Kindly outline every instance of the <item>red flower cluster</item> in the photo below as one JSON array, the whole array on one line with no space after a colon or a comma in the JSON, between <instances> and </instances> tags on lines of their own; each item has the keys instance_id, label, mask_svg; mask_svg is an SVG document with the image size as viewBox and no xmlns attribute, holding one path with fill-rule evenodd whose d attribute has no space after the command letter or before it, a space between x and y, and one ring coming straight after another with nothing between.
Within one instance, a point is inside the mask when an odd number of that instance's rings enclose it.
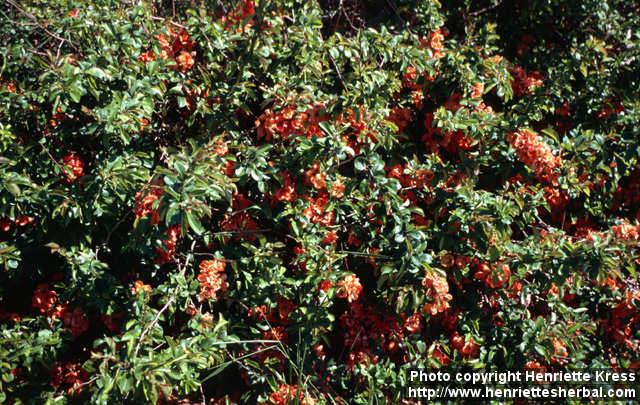
<instances>
[{"instance_id":1,"label":"red flower cluster","mask_svg":"<svg viewBox=\"0 0 640 405\"><path fill-rule=\"evenodd\" d=\"M552 338L552 345L554 350L554 354L551 359L551 363L554 363L559 365L563 365L567 363L568 358L569 354L565 344L561 339L557 338Z\"/></svg>"},{"instance_id":2,"label":"red flower cluster","mask_svg":"<svg viewBox=\"0 0 640 405\"><path fill-rule=\"evenodd\" d=\"M613 233L616 238L626 240L640 240L640 225L633 225L629 223L626 219L624 222L611 228Z\"/></svg>"},{"instance_id":3,"label":"red flower cluster","mask_svg":"<svg viewBox=\"0 0 640 405\"><path fill-rule=\"evenodd\" d=\"M334 198L339 199L343 197L344 196L345 186L343 182L341 177L338 177L337 179L332 182L331 187L329 191L330 196Z\"/></svg>"},{"instance_id":4,"label":"red flower cluster","mask_svg":"<svg viewBox=\"0 0 640 405\"><path fill-rule=\"evenodd\" d=\"M424 144L426 149L432 153L439 153L440 150L444 150L451 154L455 155L460 151L466 151L471 149L473 141L474 140L466 136L462 130L454 131L448 131L442 136L441 129L434 126L434 116L433 112L427 112L424 121L425 132L421 139ZM453 105L449 105L450 108L457 108Z\"/></svg>"},{"instance_id":5,"label":"red flower cluster","mask_svg":"<svg viewBox=\"0 0 640 405\"><path fill-rule=\"evenodd\" d=\"M246 22L246 25L237 28L236 30L238 33L250 27L253 23L252 17L255 15L255 4L254 0L241 0L235 8L221 18L221 21L227 30L228 29L237 24L242 22Z\"/></svg>"},{"instance_id":6,"label":"red flower cluster","mask_svg":"<svg viewBox=\"0 0 640 405\"><path fill-rule=\"evenodd\" d=\"M403 325L399 324L397 319L392 316L385 316L374 311L373 307L362 300L351 304L347 311L340 316L340 322L343 340L343 347L348 350L347 367L350 369L357 364L377 363L379 359L378 352L395 353L399 350L399 344L404 338Z\"/></svg>"},{"instance_id":7,"label":"red flower cluster","mask_svg":"<svg viewBox=\"0 0 640 405\"><path fill-rule=\"evenodd\" d=\"M488 288L496 289L505 285L509 280L511 276L511 270L507 264L503 264L494 268L485 263L481 263L476 266L476 270L474 274L474 278L484 283Z\"/></svg>"},{"instance_id":8,"label":"red flower cluster","mask_svg":"<svg viewBox=\"0 0 640 405\"><path fill-rule=\"evenodd\" d=\"M81 335L89 329L89 322L84 312L81 307L76 307L71 311L65 310L62 316L63 323L65 327L69 329L72 333L75 338Z\"/></svg>"},{"instance_id":9,"label":"red flower cluster","mask_svg":"<svg viewBox=\"0 0 640 405\"><path fill-rule=\"evenodd\" d=\"M302 405L315 405L316 401L314 398L304 393L303 390L296 385L292 385L280 384L278 390L274 391L269 397L265 405L288 405L294 403Z\"/></svg>"},{"instance_id":10,"label":"red flower cluster","mask_svg":"<svg viewBox=\"0 0 640 405\"><path fill-rule=\"evenodd\" d=\"M155 37L161 46L160 58L164 60L171 59L175 62L175 68L181 70L183 73L191 69L195 63L195 51L192 51L195 45L185 28L177 33L171 27L167 28L169 37L159 33ZM151 49L137 57L140 61L147 63L156 59L155 54Z\"/></svg>"},{"instance_id":11,"label":"red flower cluster","mask_svg":"<svg viewBox=\"0 0 640 405\"><path fill-rule=\"evenodd\" d=\"M625 111L625 108L620 101L613 102L609 99L607 99L603 107L595 114L598 119L606 119L615 114L617 115Z\"/></svg>"},{"instance_id":12,"label":"red flower cluster","mask_svg":"<svg viewBox=\"0 0 640 405\"><path fill-rule=\"evenodd\" d=\"M398 179L403 189L399 191L399 195L404 201L408 201L412 206L416 206L421 201L415 193L425 188L430 188L433 177L433 172L423 169L419 169L415 170L407 169L407 165L396 164L392 167L384 167L388 177ZM423 216L414 213L412 216L414 224L418 226L428 226L430 222ZM428 194L422 201L427 204L431 203L431 198Z\"/></svg>"},{"instance_id":13,"label":"red flower cluster","mask_svg":"<svg viewBox=\"0 0 640 405\"><path fill-rule=\"evenodd\" d=\"M200 285L200 293L198 298L200 301L209 300L216 300L219 294L227 290L229 286L225 272L226 263L224 261L217 259L205 260L200 263L199 268L200 271L197 279Z\"/></svg>"},{"instance_id":14,"label":"red flower cluster","mask_svg":"<svg viewBox=\"0 0 640 405\"><path fill-rule=\"evenodd\" d=\"M358 278L354 275L348 275L337 283L336 297L340 298L345 299L350 303L357 301L361 293L363 288Z\"/></svg>"},{"instance_id":15,"label":"red flower cluster","mask_svg":"<svg viewBox=\"0 0 640 405\"><path fill-rule=\"evenodd\" d=\"M266 305L262 305L257 307L251 308L248 312L248 316L252 317L256 317L258 321L267 321L270 328L262 333L262 338L266 340L276 340L286 344L289 338L287 331L287 327L289 324L289 315L296 309L296 305L290 300L282 297L278 297L276 310L268 309ZM279 362L281 366L284 366L285 357L281 351L274 349L266 349L266 343L258 346L257 351L261 353L257 357L263 362L269 359L275 359Z\"/></svg>"},{"instance_id":16,"label":"red flower cluster","mask_svg":"<svg viewBox=\"0 0 640 405\"><path fill-rule=\"evenodd\" d=\"M425 169L420 169L416 170L412 173L405 173L409 169L399 164L397 164L391 167L384 167L387 172L387 177L398 179L403 188L422 189L425 187L429 187L433 177L433 172Z\"/></svg>"},{"instance_id":17,"label":"red flower cluster","mask_svg":"<svg viewBox=\"0 0 640 405\"><path fill-rule=\"evenodd\" d=\"M167 231L167 238L164 242L164 247L156 247L156 264L162 265L168 263L172 260L174 255L176 251L177 242L181 234L181 225L172 225Z\"/></svg>"},{"instance_id":18,"label":"red flower cluster","mask_svg":"<svg viewBox=\"0 0 640 405\"><path fill-rule=\"evenodd\" d=\"M420 47L426 47L430 48L433 52L433 57L438 58L444 56L443 50L444 48L443 42L444 40L444 34L440 28L435 31L430 33L428 38L422 38L420 41Z\"/></svg>"},{"instance_id":19,"label":"red flower cluster","mask_svg":"<svg viewBox=\"0 0 640 405\"><path fill-rule=\"evenodd\" d=\"M557 177L556 169L562 167L562 161L560 157L554 156L552 149L538 137L536 133L527 129L523 129L513 133L509 133L506 138L515 149L519 160L533 170L537 179L544 182L555 184Z\"/></svg>"},{"instance_id":20,"label":"red flower cluster","mask_svg":"<svg viewBox=\"0 0 640 405\"><path fill-rule=\"evenodd\" d=\"M42 314L48 314L53 310L58 298L57 293L54 291L49 289L49 284L39 284L35 289L32 298L32 306L38 310Z\"/></svg>"},{"instance_id":21,"label":"red flower cluster","mask_svg":"<svg viewBox=\"0 0 640 405\"><path fill-rule=\"evenodd\" d=\"M409 108L404 108L396 106L397 107L393 107L386 120L395 124L398 128L397 133L403 132L406 127L410 124L413 118L413 110Z\"/></svg>"},{"instance_id":22,"label":"red flower cluster","mask_svg":"<svg viewBox=\"0 0 640 405\"><path fill-rule=\"evenodd\" d=\"M316 161L312 165L310 169L305 172L305 179L307 184L312 185L315 189L320 190L326 190L326 183L327 173L320 168L320 163Z\"/></svg>"},{"instance_id":23,"label":"red flower cluster","mask_svg":"<svg viewBox=\"0 0 640 405\"><path fill-rule=\"evenodd\" d=\"M447 366L450 362L451 361L449 357L441 350L440 346L436 346L430 354L429 352L429 358L432 358L438 361L439 364L443 366Z\"/></svg>"},{"instance_id":24,"label":"red flower cluster","mask_svg":"<svg viewBox=\"0 0 640 405\"><path fill-rule=\"evenodd\" d=\"M321 103L316 103L310 108L303 112L298 112L296 104L288 104L277 113L272 109L265 110L261 116L255 122L257 129L257 138L260 139L264 138L268 142L273 140L275 135L281 139L285 140L292 136L323 137L324 133L319 126L319 122L326 121L326 117L323 114L325 106Z\"/></svg>"},{"instance_id":25,"label":"red flower cluster","mask_svg":"<svg viewBox=\"0 0 640 405\"><path fill-rule=\"evenodd\" d=\"M404 327L408 332L413 333L419 333L422 329L422 315L418 313L415 313L405 319L404 323Z\"/></svg>"},{"instance_id":26,"label":"red flower cluster","mask_svg":"<svg viewBox=\"0 0 640 405\"><path fill-rule=\"evenodd\" d=\"M450 307L449 301L451 301L453 297L449 293L449 286L445 277L443 277L436 273L429 273L423 279L422 284L427 290L427 296L430 302L424 305L423 311L431 315L435 315L445 311Z\"/></svg>"},{"instance_id":27,"label":"red flower cluster","mask_svg":"<svg viewBox=\"0 0 640 405\"><path fill-rule=\"evenodd\" d=\"M473 98L480 98L483 96L484 92L484 85L482 82L478 82L473 85L471 89L470 96Z\"/></svg>"},{"instance_id":28,"label":"red flower cluster","mask_svg":"<svg viewBox=\"0 0 640 405\"><path fill-rule=\"evenodd\" d=\"M58 304L58 296L56 292L49 289L48 284L39 284L35 289L32 298L32 306L37 309L40 313L53 319L57 319L61 318L65 327L71 331L74 337L80 336L89 329L89 321L81 308L77 307L73 311L69 311L67 303Z\"/></svg>"},{"instance_id":29,"label":"red flower cluster","mask_svg":"<svg viewBox=\"0 0 640 405\"><path fill-rule=\"evenodd\" d=\"M409 66L402 77L402 83L403 87L410 90L410 97L414 107L419 109L422 108L423 90L423 86L418 83L418 73L415 67ZM429 82L434 80L434 78L426 75L423 76L425 81ZM400 114L405 114L405 111Z\"/></svg>"},{"instance_id":30,"label":"red flower cluster","mask_svg":"<svg viewBox=\"0 0 640 405\"><path fill-rule=\"evenodd\" d=\"M543 76L537 71L528 74L525 69L519 66L515 66L510 71L514 78L511 84L514 95L518 97L531 94L534 89L543 85Z\"/></svg>"},{"instance_id":31,"label":"red flower cluster","mask_svg":"<svg viewBox=\"0 0 640 405\"><path fill-rule=\"evenodd\" d=\"M81 392L83 384L88 381L89 375L82 367L80 364L70 363L61 363L59 362L54 364L51 370L51 375L50 384L57 389L62 388L66 390L68 394L73 394Z\"/></svg>"},{"instance_id":32,"label":"red flower cluster","mask_svg":"<svg viewBox=\"0 0 640 405\"><path fill-rule=\"evenodd\" d=\"M283 184L281 188L277 190L273 197L273 200L278 201L285 201L292 202L297 200L298 196L296 191L295 184L291 178L291 176L289 172L285 170L281 174Z\"/></svg>"},{"instance_id":33,"label":"red flower cluster","mask_svg":"<svg viewBox=\"0 0 640 405\"><path fill-rule=\"evenodd\" d=\"M377 137L369 127L367 124L368 117L363 107L359 107L356 109L349 108L346 112L341 113L336 119L336 126L345 129L341 136L342 141L350 147L351 147L356 155L360 154L361 146L366 144L368 141L374 143L377 141Z\"/></svg>"},{"instance_id":34,"label":"red flower cluster","mask_svg":"<svg viewBox=\"0 0 640 405\"><path fill-rule=\"evenodd\" d=\"M139 291L143 291L146 295L147 294L151 293L152 289L153 288L149 285L145 284L142 280L136 280L133 285L133 286L131 290L134 295L137 295Z\"/></svg>"},{"instance_id":35,"label":"red flower cluster","mask_svg":"<svg viewBox=\"0 0 640 405\"><path fill-rule=\"evenodd\" d=\"M469 359L478 357L479 353L480 346L476 343L473 337L469 337L468 341L458 331L454 331L450 338L451 346L461 354L465 358Z\"/></svg>"},{"instance_id":36,"label":"red flower cluster","mask_svg":"<svg viewBox=\"0 0 640 405\"><path fill-rule=\"evenodd\" d=\"M0 232L9 232L13 224L17 227L24 227L28 225L33 223L35 220L33 217L24 215L17 217L14 221L9 218L0 218Z\"/></svg>"},{"instance_id":37,"label":"red flower cluster","mask_svg":"<svg viewBox=\"0 0 640 405\"><path fill-rule=\"evenodd\" d=\"M615 341L621 343L632 349L637 350L639 342L632 340L631 337L640 323L640 312L636 305L640 300L640 293L637 291L626 291L624 297L612 310L609 318L605 325L605 332Z\"/></svg>"},{"instance_id":38,"label":"red flower cluster","mask_svg":"<svg viewBox=\"0 0 640 405\"><path fill-rule=\"evenodd\" d=\"M150 214L151 218L151 224L156 226L160 221L160 216L157 208L153 208L154 203L163 195L163 191L162 187L163 183L162 180L151 185L152 188L150 192L143 196L142 192L137 192L135 196L135 202L134 213L137 219L148 217Z\"/></svg>"},{"instance_id":39,"label":"red flower cluster","mask_svg":"<svg viewBox=\"0 0 640 405\"><path fill-rule=\"evenodd\" d=\"M62 163L64 167L63 175L66 183L72 183L76 180L84 175L84 163L78 155L74 153L70 153L62 158Z\"/></svg>"},{"instance_id":40,"label":"red flower cluster","mask_svg":"<svg viewBox=\"0 0 640 405\"><path fill-rule=\"evenodd\" d=\"M624 209L631 210L631 214L635 215L636 219L640 221L640 170L636 169L622 183L617 186L614 196L614 200L612 210L616 211Z\"/></svg>"},{"instance_id":41,"label":"red flower cluster","mask_svg":"<svg viewBox=\"0 0 640 405\"><path fill-rule=\"evenodd\" d=\"M246 210L253 203L240 193L235 193L232 200L232 208L235 212L225 214L225 215L220 225L223 231L235 234L235 240L241 240L243 239L251 241L256 239L255 232L259 229L258 224Z\"/></svg>"},{"instance_id":42,"label":"red flower cluster","mask_svg":"<svg viewBox=\"0 0 640 405\"><path fill-rule=\"evenodd\" d=\"M543 188L545 200L549 205L553 213L559 213L564 211L570 201L569 197L566 192L547 186Z\"/></svg>"},{"instance_id":43,"label":"red flower cluster","mask_svg":"<svg viewBox=\"0 0 640 405\"><path fill-rule=\"evenodd\" d=\"M316 223L324 226L328 226L333 225L335 219L335 215L333 211L325 212L326 207L328 203L328 195L325 193L321 193L315 198L311 197L307 197L308 203L309 203L308 207L304 209L303 214L304 216L314 223Z\"/></svg>"},{"instance_id":44,"label":"red flower cluster","mask_svg":"<svg viewBox=\"0 0 640 405\"><path fill-rule=\"evenodd\" d=\"M49 135L52 129L56 128L61 122L68 118L68 116L61 108L57 108L56 113L52 115L51 119L47 121L47 122L43 131L44 136L45 135Z\"/></svg>"}]
</instances>

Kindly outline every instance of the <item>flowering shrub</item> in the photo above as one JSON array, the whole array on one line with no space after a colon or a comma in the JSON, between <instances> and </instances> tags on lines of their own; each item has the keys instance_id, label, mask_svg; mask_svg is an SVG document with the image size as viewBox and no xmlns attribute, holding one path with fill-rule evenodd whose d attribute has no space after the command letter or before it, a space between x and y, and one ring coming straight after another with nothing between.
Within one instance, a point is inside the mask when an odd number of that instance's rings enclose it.
<instances>
[{"instance_id":1,"label":"flowering shrub","mask_svg":"<svg viewBox=\"0 0 640 405\"><path fill-rule=\"evenodd\" d=\"M51 1L46 3L8 0L0 18L0 387L0 402L157 403L400 403L405 392L409 367L468 366L489 369L637 368L640 364L640 161L640 11L635 3L621 0L546 1L328 0L235 0L192 2Z\"/></svg>"}]
</instances>

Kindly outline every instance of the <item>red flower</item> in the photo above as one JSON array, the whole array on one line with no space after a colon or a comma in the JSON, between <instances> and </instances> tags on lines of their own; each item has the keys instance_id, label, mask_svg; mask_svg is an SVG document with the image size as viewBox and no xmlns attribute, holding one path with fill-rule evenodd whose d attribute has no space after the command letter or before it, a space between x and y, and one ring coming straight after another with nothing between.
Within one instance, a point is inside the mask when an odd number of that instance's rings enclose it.
<instances>
[{"instance_id":1,"label":"red flower","mask_svg":"<svg viewBox=\"0 0 640 405\"><path fill-rule=\"evenodd\" d=\"M185 51L181 51L179 55L175 58L179 68L183 73L189 70L194 66L195 62L195 60L192 54L192 53Z\"/></svg>"},{"instance_id":2,"label":"red flower","mask_svg":"<svg viewBox=\"0 0 640 405\"><path fill-rule=\"evenodd\" d=\"M234 193L232 201L232 208L235 213L226 213L220 225L221 229L234 235L236 240L247 240L251 241L256 239L255 232L259 229L258 224L246 210L249 207L254 204L241 193Z\"/></svg>"},{"instance_id":3,"label":"red flower","mask_svg":"<svg viewBox=\"0 0 640 405\"><path fill-rule=\"evenodd\" d=\"M427 296L430 302L424 305L423 310L431 315L435 315L445 311L450 307L449 301L453 298L449 293L449 286L445 277L440 276L436 273L429 273L424 278L422 282L423 286L427 289Z\"/></svg>"},{"instance_id":4,"label":"red flower","mask_svg":"<svg viewBox=\"0 0 640 405\"><path fill-rule=\"evenodd\" d=\"M551 359L551 363L556 363L560 365L566 364L568 355L568 351L563 341L557 338L553 338L552 343L554 350L554 355Z\"/></svg>"},{"instance_id":5,"label":"red flower","mask_svg":"<svg viewBox=\"0 0 640 405\"><path fill-rule=\"evenodd\" d=\"M221 20L228 31L232 26L241 22L246 22L245 26L238 27L236 31L241 33L243 29L249 27L253 24L253 20L251 18L255 13L255 4L254 0L243 0L238 3L236 7L224 16L223 16Z\"/></svg>"},{"instance_id":6,"label":"red flower","mask_svg":"<svg viewBox=\"0 0 640 405\"><path fill-rule=\"evenodd\" d=\"M472 87L471 90L471 97L474 98L480 98L483 96L484 92L484 84L480 82L476 82Z\"/></svg>"},{"instance_id":7,"label":"red flower","mask_svg":"<svg viewBox=\"0 0 640 405\"><path fill-rule=\"evenodd\" d=\"M147 294L151 293L152 289L153 288L149 285L145 284L142 280L136 280L133 285L132 289L131 290L134 295L137 295L139 291L143 291L146 295Z\"/></svg>"},{"instance_id":8,"label":"red flower","mask_svg":"<svg viewBox=\"0 0 640 405\"><path fill-rule=\"evenodd\" d=\"M226 263L224 261L217 259L210 260L205 260L200 263L199 268L200 272L197 278L200 285L199 301L209 300L213 300L217 299L219 294L227 290L229 286L225 272Z\"/></svg>"},{"instance_id":9,"label":"red flower","mask_svg":"<svg viewBox=\"0 0 640 405\"><path fill-rule=\"evenodd\" d=\"M538 362L538 361L531 360L526 362L524 366L525 370L529 370L538 372L539 373L543 373L547 371L546 367Z\"/></svg>"},{"instance_id":10,"label":"red flower","mask_svg":"<svg viewBox=\"0 0 640 405\"><path fill-rule=\"evenodd\" d=\"M425 46L431 48L433 51L433 56L437 58L444 56L444 54L442 51L444 48L443 42L444 40L444 36L441 29L439 29L431 33L428 38L423 38L421 41L421 46Z\"/></svg>"},{"instance_id":11,"label":"red flower","mask_svg":"<svg viewBox=\"0 0 640 405\"><path fill-rule=\"evenodd\" d=\"M64 324L66 328L70 329L74 337L78 337L89 329L89 322L84 312L81 307L77 307L71 311L65 311L62 318Z\"/></svg>"},{"instance_id":12,"label":"red flower","mask_svg":"<svg viewBox=\"0 0 640 405\"><path fill-rule=\"evenodd\" d=\"M267 404L272 405L288 405L294 403L302 405L315 405L316 401L315 399L305 393L302 389L295 385L280 384L278 390L274 391L269 397Z\"/></svg>"},{"instance_id":13,"label":"red flower","mask_svg":"<svg viewBox=\"0 0 640 405\"><path fill-rule=\"evenodd\" d=\"M403 108L395 106L391 111L386 120L395 124L398 128L397 133L402 132L410 123L413 117L413 112L411 108Z\"/></svg>"},{"instance_id":14,"label":"red flower","mask_svg":"<svg viewBox=\"0 0 640 405\"><path fill-rule=\"evenodd\" d=\"M458 92L454 92L444 104L445 109L454 112L458 110L462 107L460 103L462 99L462 94Z\"/></svg>"},{"instance_id":15,"label":"red flower","mask_svg":"<svg viewBox=\"0 0 640 405\"><path fill-rule=\"evenodd\" d=\"M57 301L57 293L49 288L48 284L40 284L35 288L32 300L32 306L38 310L42 314L48 313L53 308Z\"/></svg>"},{"instance_id":16,"label":"red flower","mask_svg":"<svg viewBox=\"0 0 640 405\"><path fill-rule=\"evenodd\" d=\"M337 239L337 232L334 230L330 231L328 231L325 236L321 243L326 245L335 243Z\"/></svg>"},{"instance_id":17,"label":"red flower","mask_svg":"<svg viewBox=\"0 0 640 405\"><path fill-rule=\"evenodd\" d=\"M331 197L338 199L342 198L344 196L345 186L341 178L337 178L332 184L329 193Z\"/></svg>"},{"instance_id":18,"label":"red flower","mask_svg":"<svg viewBox=\"0 0 640 405\"><path fill-rule=\"evenodd\" d=\"M87 381L89 376L87 372L84 370L80 364L64 363L56 362L51 369L51 375L50 384L57 389L61 387L66 388L68 394L73 394L78 393L81 391L83 383Z\"/></svg>"},{"instance_id":19,"label":"red flower","mask_svg":"<svg viewBox=\"0 0 640 405\"><path fill-rule=\"evenodd\" d=\"M263 113L255 122L257 129L257 139L263 138L267 141L271 141L276 136L285 140L292 136L323 137L324 133L320 128L318 124L327 119L322 113L324 109L324 104L318 103L303 112L298 112L295 104L287 105L277 112L272 109L267 109Z\"/></svg>"},{"instance_id":20,"label":"red flower","mask_svg":"<svg viewBox=\"0 0 640 405\"><path fill-rule=\"evenodd\" d=\"M326 293L333 285L333 284L331 281L327 280L322 280L318 285L318 289Z\"/></svg>"},{"instance_id":21,"label":"red flower","mask_svg":"<svg viewBox=\"0 0 640 405\"><path fill-rule=\"evenodd\" d=\"M450 362L450 358L441 350L439 346L436 346L433 350L429 355L429 357L437 360L440 365L445 366L447 366Z\"/></svg>"},{"instance_id":22,"label":"red flower","mask_svg":"<svg viewBox=\"0 0 640 405\"><path fill-rule=\"evenodd\" d=\"M557 108L556 107L555 113L556 115L564 117L568 117L570 114L570 107L568 103L568 102L565 101L562 105Z\"/></svg>"},{"instance_id":23,"label":"red flower","mask_svg":"<svg viewBox=\"0 0 640 405\"><path fill-rule=\"evenodd\" d=\"M525 95L530 95L535 88L543 85L542 75L539 72L535 71L533 73L527 74L526 70L520 66L516 66L511 69L511 74L515 77L511 84L514 95L517 97Z\"/></svg>"},{"instance_id":24,"label":"red flower","mask_svg":"<svg viewBox=\"0 0 640 405\"><path fill-rule=\"evenodd\" d=\"M636 240L640 239L640 225L633 225L629 223L626 219L624 222L619 225L614 226L611 228L613 233L616 238L624 240Z\"/></svg>"},{"instance_id":25,"label":"red flower","mask_svg":"<svg viewBox=\"0 0 640 405\"><path fill-rule=\"evenodd\" d=\"M405 320L404 325L405 329L411 333L418 333L421 331L422 327L421 322L422 318L420 314L419 313L415 313L409 317Z\"/></svg>"},{"instance_id":26,"label":"red flower","mask_svg":"<svg viewBox=\"0 0 640 405\"><path fill-rule=\"evenodd\" d=\"M154 210L154 204L164 193L162 180L160 180L151 185L151 191L143 197L142 191L135 194L135 202L134 213L137 218L144 218L151 215L151 222L154 226L160 222L159 212L157 206Z\"/></svg>"},{"instance_id":27,"label":"red flower","mask_svg":"<svg viewBox=\"0 0 640 405\"><path fill-rule=\"evenodd\" d=\"M286 170L282 172L283 186L277 191L273 197L275 201L286 201L291 202L295 201L298 197L295 189L295 185L291 178L290 173Z\"/></svg>"},{"instance_id":28,"label":"red flower","mask_svg":"<svg viewBox=\"0 0 640 405\"><path fill-rule=\"evenodd\" d=\"M354 275L349 275L344 278L338 282L337 289L336 293L337 297L344 299L351 303L357 300L363 288L358 278Z\"/></svg>"},{"instance_id":29,"label":"red flower","mask_svg":"<svg viewBox=\"0 0 640 405\"><path fill-rule=\"evenodd\" d=\"M164 248L160 247L156 248L156 264L162 265L167 263L171 261L176 251L177 242L180 236L181 232L181 225L172 225L167 231L167 240L164 241Z\"/></svg>"},{"instance_id":30,"label":"red flower","mask_svg":"<svg viewBox=\"0 0 640 405\"><path fill-rule=\"evenodd\" d=\"M264 340L276 340L285 343L287 342L289 337L285 327L281 326L275 326L264 332L262 335Z\"/></svg>"},{"instance_id":31,"label":"red flower","mask_svg":"<svg viewBox=\"0 0 640 405\"><path fill-rule=\"evenodd\" d=\"M149 50L149 51L142 53L138 56L138 60L144 63L148 63L155 60L155 55L153 51Z\"/></svg>"},{"instance_id":32,"label":"red flower","mask_svg":"<svg viewBox=\"0 0 640 405\"><path fill-rule=\"evenodd\" d=\"M1 218L0 221L0 232L5 232L5 233L10 231L12 223L11 219L7 218Z\"/></svg>"},{"instance_id":33,"label":"red flower","mask_svg":"<svg viewBox=\"0 0 640 405\"><path fill-rule=\"evenodd\" d=\"M477 266L477 270L474 274L474 278L483 282L490 288L496 289L501 287L510 280L511 273L510 269L507 264L503 264L496 269L492 269L487 263L482 263Z\"/></svg>"},{"instance_id":34,"label":"red flower","mask_svg":"<svg viewBox=\"0 0 640 405\"><path fill-rule=\"evenodd\" d=\"M63 172L63 175L66 183L72 183L76 180L84 175L84 163L78 155L74 153L70 153L62 158L62 162L65 169Z\"/></svg>"},{"instance_id":35,"label":"red flower","mask_svg":"<svg viewBox=\"0 0 640 405\"><path fill-rule=\"evenodd\" d=\"M362 243L357 236L355 232L351 231L350 231L348 235L347 243L348 245L353 247L358 248Z\"/></svg>"},{"instance_id":36,"label":"red flower","mask_svg":"<svg viewBox=\"0 0 640 405\"><path fill-rule=\"evenodd\" d=\"M311 221L311 222L319 224L323 226L329 226L333 225L335 218L334 212L325 212L325 209L328 203L328 198L326 193L318 195L315 199L310 197L308 198L309 204L307 208L303 210L303 215Z\"/></svg>"},{"instance_id":37,"label":"red flower","mask_svg":"<svg viewBox=\"0 0 640 405\"><path fill-rule=\"evenodd\" d=\"M570 201L568 196L565 191L555 189L551 187L547 186L544 189L544 196L545 200L549 205L552 211L557 213L562 211L566 208Z\"/></svg>"},{"instance_id":38,"label":"red flower","mask_svg":"<svg viewBox=\"0 0 640 405\"><path fill-rule=\"evenodd\" d=\"M18 226L23 227L32 223L33 223L35 219L33 217L24 215L16 218L15 223Z\"/></svg>"},{"instance_id":39,"label":"red flower","mask_svg":"<svg viewBox=\"0 0 640 405\"><path fill-rule=\"evenodd\" d=\"M533 170L538 180L555 184L557 177L556 169L562 167L562 160L558 157L554 156L552 149L547 144L540 140L536 133L526 129L522 129L514 133L508 133L507 139L515 149L519 160Z\"/></svg>"},{"instance_id":40,"label":"red flower","mask_svg":"<svg viewBox=\"0 0 640 405\"><path fill-rule=\"evenodd\" d=\"M456 349L465 359L474 358L478 357L479 353L480 346L476 343L473 337L471 337L467 340L461 335L456 331L451 335L450 339L452 347Z\"/></svg>"}]
</instances>

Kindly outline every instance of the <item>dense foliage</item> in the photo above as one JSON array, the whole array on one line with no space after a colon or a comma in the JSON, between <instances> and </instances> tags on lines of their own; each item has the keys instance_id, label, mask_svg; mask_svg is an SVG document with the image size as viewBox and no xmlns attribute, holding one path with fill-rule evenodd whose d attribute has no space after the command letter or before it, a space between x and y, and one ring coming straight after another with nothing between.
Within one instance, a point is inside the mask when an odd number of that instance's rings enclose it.
<instances>
[{"instance_id":1,"label":"dense foliage","mask_svg":"<svg viewBox=\"0 0 640 405\"><path fill-rule=\"evenodd\" d=\"M229 402L283 404L399 402L405 394L408 367L466 366L491 369L640 367L640 224L640 6L628 0L540 0L498 1L377 0L75 1L7 0L0 16L0 403L60 403Z\"/></svg>"}]
</instances>

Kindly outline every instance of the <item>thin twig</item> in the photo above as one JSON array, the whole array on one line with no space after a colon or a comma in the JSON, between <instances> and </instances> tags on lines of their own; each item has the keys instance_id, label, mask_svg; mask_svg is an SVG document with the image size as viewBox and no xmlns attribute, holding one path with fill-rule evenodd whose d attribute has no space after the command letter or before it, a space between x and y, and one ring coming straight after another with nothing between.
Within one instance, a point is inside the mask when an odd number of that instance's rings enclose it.
<instances>
[{"instance_id":1,"label":"thin twig","mask_svg":"<svg viewBox=\"0 0 640 405\"><path fill-rule=\"evenodd\" d=\"M185 29L187 28L186 26L175 22L171 20L167 20L166 18L155 16L151 16L151 19L159 21L163 21L168 22L168 23L177 27Z\"/></svg>"},{"instance_id":2,"label":"thin twig","mask_svg":"<svg viewBox=\"0 0 640 405\"><path fill-rule=\"evenodd\" d=\"M8 3L21 13L36 23L45 33L54 38L60 41L69 43L74 49L79 52L79 48L75 44L69 40L62 37L50 31L46 26L39 22L37 18L32 14L26 11L22 8L13 0L6 0Z\"/></svg>"},{"instance_id":3,"label":"thin twig","mask_svg":"<svg viewBox=\"0 0 640 405\"><path fill-rule=\"evenodd\" d=\"M150 324L145 328L141 334L137 344L134 351L134 358L136 357L146 336L149 332L157 323L162 315L175 300L177 296L177 293L180 288L179 284L170 298L167 302L160 310L156 315ZM185 271L189 264L192 255L191 254L187 256L184 265L180 270L181 275ZM191 246L190 251L192 252L195 246L195 240Z\"/></svg>"},{"instance_id":4,"label":"thin twig","mask_svg":"<svg viewBox=\"0 0 640 405\"><path fill-rule=\"evenodd\" d=\"M468 14L470 16L476 16L482 14L495 8L501 5L502 4L502 0L495 4L476 11Z\"/></svg>"}]
</instances>

